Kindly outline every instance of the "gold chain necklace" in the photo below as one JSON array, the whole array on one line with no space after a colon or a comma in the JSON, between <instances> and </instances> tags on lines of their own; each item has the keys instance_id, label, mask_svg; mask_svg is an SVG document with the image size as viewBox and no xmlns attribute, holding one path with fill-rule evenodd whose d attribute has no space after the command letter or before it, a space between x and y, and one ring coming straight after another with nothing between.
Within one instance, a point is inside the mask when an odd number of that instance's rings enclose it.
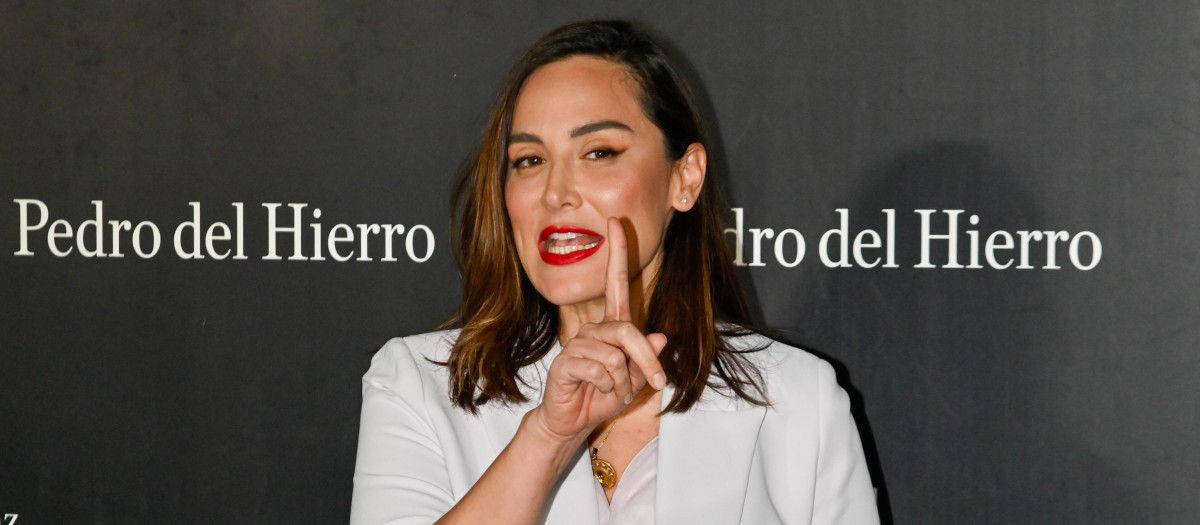
<instances>
[{"instance_id":1,"label":"gold chain necklace","mask_svg":"<svg viewBox=\"0 0 1200 525\"><path fill-rule=\"evenodd\" d=\"M615 428L616 422L615 420L602 438L597 446L593 447L590 454L593 475L603 488L607 489L615 486L617 479L617 475L612 464L605 460L598 458L598 451L603 447L614 428Z\"/></svg>"}]
</instances>

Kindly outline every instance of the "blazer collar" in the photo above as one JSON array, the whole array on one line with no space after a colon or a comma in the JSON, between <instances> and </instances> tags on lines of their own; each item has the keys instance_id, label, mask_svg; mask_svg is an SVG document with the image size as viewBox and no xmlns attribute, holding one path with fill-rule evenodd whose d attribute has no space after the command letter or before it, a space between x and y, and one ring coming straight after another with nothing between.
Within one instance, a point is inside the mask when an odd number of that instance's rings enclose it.
<instances>
[{"instance_id":1,"label":"blazer collar","mask_svg":"<svg viewBox=\"0 0 1200 525\"><path fill-rule=\"evenodd\" d=\"M545 519L545 524L599 525L595 481L591 473L591 463L585 447L581 446L576 453L576 458L571 469L560 478L551 496L552 502ZM529 386L522 389L529 401L516 404L498 404L479 411L493 448L493 458L501 452L513 438L525 414L540 404L549 365L561 350L561 344L555 343L551 350L537 363L521 370L521 376Z\"/></svg>"},{"instance_id":2,"label":"blazer collar","mask_svg":"<svg viewBox=\"0 0 1200 525\"><path fill-rule=\"evenodd\" d=\"M698 523L739 523L758 433L767 409L734 398L726 397L708 388L696 406L684 414L666 413L660 418L655 510L657 525L692 525ZM595 481L591 474L590 460L581 446L572 469L559 481L545 524L598 525ZM540 402L541 391L534 391L526 403L495 406L481 412L497 455L511 440L525 414ZM561 349L557 347L529 372L545 374L550 361ZM664 408L674 392L674 387L668 384L662 395ZM544 382L532 377L531 384L539 385Z\"/></svg>"},{"instance_id":3,"label":"blazer collar","mask_svg":"<svg viewBox=\"0 0 1200 525\"><path fill-rule=\"evenodd\" d=\"M758 432L766 412L765 408L724 396L708 388L696 406L684 414L671 413L663 415L660 420L655 512L657 525L690 525L698 523L739 523ZM664 407L675 390L669 386L663 392Z\"/></svg>"}]
</instances>

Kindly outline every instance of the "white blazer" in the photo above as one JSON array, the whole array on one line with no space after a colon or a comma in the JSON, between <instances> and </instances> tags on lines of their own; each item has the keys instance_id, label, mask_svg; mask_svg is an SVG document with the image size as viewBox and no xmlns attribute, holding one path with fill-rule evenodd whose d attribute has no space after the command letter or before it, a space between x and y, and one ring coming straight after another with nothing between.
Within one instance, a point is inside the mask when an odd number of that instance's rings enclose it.
<instances>
[{"instance_id":1,"label":"white blazer","mask_svg":"<svg viewBox=\"0 0 1200 525\"><path fill-rule=\"evenodd\" d=\"M683 414L664 414L660 419L655 511L657 525L752 524L878 524L879 518L860 440L849 410L849 398L837 384L831 366L802 350L754 336L746 344L770 343L766 350L752 354L763 372L771 407L760 407L707 390L695 407ZM445 361L457 333L450 330L390 340L376 355L363 380L363 403L350 524L432 524L461 498L511 440L524 414L538 404L548 364L561 349L557 344L542 361L521 371L530 384L527 403L512 405L489 402L474 416L450 404L447 371L429 360ZM583 446L577 462L559 483L544 523L548 525L596 525L598 521L595 483ZM665 403L673 395L669 385L662 396Z\"/></svg>"}]
</instances>

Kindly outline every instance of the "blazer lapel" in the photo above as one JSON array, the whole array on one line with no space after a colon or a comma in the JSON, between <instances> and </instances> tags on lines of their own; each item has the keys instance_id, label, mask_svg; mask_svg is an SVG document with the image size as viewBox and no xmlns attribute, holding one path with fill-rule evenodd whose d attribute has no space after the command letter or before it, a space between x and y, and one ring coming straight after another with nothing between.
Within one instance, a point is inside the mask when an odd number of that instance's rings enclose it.
<instances>
[{"instance_id":1,"label":"blazer lapel","mask_svg":"<svg viewBox=\"0 0 1200 525\"><path fill-rule=\"evenodd\" d=\"M708 389L694 408L683 414L665 414L660 418L655 510L657 525L686 525L739 523L758 432L766 412L765 408L722 396ZM550 525L598 525L596 490L589 459L581 446L576 463L558 483L545 524ZM541 391L532 391L526 404L492 406L480 412L494 451L492 459L512 440L523 416L540 402ZM549 355L527 372L545 376L550 361L561 349L556 345ZM673 394L674 388L669 384L662 393L663 407ZM530 384L539 385L545 382L532 376Z\"/></svg>"},{"instance_id":2,"label":"blazer lapel","mask_svg":"<svg viewBox=\"0 0 1200 525\"><path fill-rule=\"evenodd\" d=\"M535 363L520 370L520 378L524 380L521 389L527 398L526 402L517 404L489 403L481 412L484 425L496 455L507 446L514 436L525 414L540 404L542 392L549 366L554 357L561 352L561 346L556 342L544 357Z\"/></svg>"},{"instance_id":3,"label":"blazer lapel","mask_svg":"<svg viewBox=\"0 0 1200 525\"><path fill-rule=\"evenodd\" d=\"M584 453L586 448L580 447L573 465L559 481L551 495L551 506L544 522L548 525L598 525L599 521L597 505L595 481L591 473L590 458ZM510 405L496 404L481 411L482 420L493 449L489 464L511 442L525 414L540 404L542 393L539 387L524 390L529 400L524 403ZM536 364L521 370L529 385L544 385L544 379L551 361L561 351L561 347L556 343L549 353Z\"/></svg>"},{"instance_id":4,"label":"blazer lapel","mask_svg":"<svg viewBox=\"0 0 1200 525\"><path fill-rule=\"evenodd\" d=\"M709 389L694 408L683 414L665 414L660 418L658 460L658 478L656 484L656 525L732 524L739 522L758 432L766 412L765 408L722 396ZM673 394L673 387L667 386L662 395L664 406Z\"/></svg>"},{"instance_id":5,"label":"blazer lapel","mask_svg":"<svg viewBox=\"0 0 1200 525\"><path fill-rule=\"evenodd\" d=\"M552 494L553 502L545 523L549 525L599 525L599 517L597 503L597 483L592 475L590 457L585 453L585 448L581 446L577 454L577 460L565 478L560 479L556 494Z\"/></svg>"}]
</instances>

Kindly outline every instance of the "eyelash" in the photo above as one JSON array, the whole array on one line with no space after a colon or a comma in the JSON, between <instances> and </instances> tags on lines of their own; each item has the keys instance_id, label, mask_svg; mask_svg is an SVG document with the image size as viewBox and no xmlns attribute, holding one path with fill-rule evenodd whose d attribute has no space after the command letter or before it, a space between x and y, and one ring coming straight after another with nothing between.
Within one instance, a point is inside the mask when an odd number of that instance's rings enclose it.
<instances>
[{"instance_id":1,"label":"eyelash","mask_svg":"<svg viewBox=\"0 0 1200 525\"><path fill-rule=\"evenodd\" d=\"M511 161L511 168L517 170L536 166L545 163L544 159L536 156L522 156ZM585 158L592 160L606 160L615 158L623 152L608 148L596 148L585 154Z\"/></svg>"},{"instance_id":2,"label":"eyelash","mask_svg":"<svg viewBox=\"0 0 1200 525\"><path fill-rule=\"evenodd\" d=\"M520 169L537 165L539 165L544 162L541 158L534 156L525 156L513 160L511 164L512 169Z\"/></svg>"},{"instance_id":3,"label":"eyelash","mask_svg":"<svg viewBox=\"0 0 1200 525\"><path fill-rule=\"evenodd\" d=\"M619 155L622 152L609 148L597 148L587 153L584 157L594 160L598 160L611 159ZM599 153L599 157L595 155Z\"/></svg>"}]
</instances>

